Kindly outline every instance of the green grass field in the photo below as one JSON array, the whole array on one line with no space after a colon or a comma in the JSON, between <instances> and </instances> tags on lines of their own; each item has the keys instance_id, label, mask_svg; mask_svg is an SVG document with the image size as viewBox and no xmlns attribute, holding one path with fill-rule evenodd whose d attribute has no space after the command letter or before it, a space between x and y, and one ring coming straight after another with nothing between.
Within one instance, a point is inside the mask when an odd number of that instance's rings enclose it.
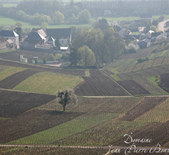
<instances>
[{"instance_id":1,"label":"green grass field","mask_svg":"<svg viewBox=\"0 0 169 155\"><path fill-rule=\"evenodd\" d=\"M14 90L18 90L25 91L35 92L49 94L57 94L55 93L59 90L63 90L67 88L73 89L76 85L82 81L82 78L78 77L71 76L65 75L61 75L53 73L47 72L41 72L43 73L38 73L28 78L15 87Z\"/></svg>"},{"instance_id":2,"label":"green grass field","mask_svg":"<svg viewBox=\"0 0 169 155\"><path fill-rule=\"evenodd\" d=\"M58 140L86 130L91 128L97 125L115 117L118 114L110 113L102 113L92 114L88 113L68 122L55 127L38 133L33 135L16 140L9 143L10 144L51 144L58 141Z\"/></svg>"},{"instance_id":3,"label":"green grass field","mask_svg":"<svg viewBox=\"0 0 169 155\"><path fill-rule=\"evenodd\" d=\"M10 7L17 7L17 4L11 4L13 3L9 4L4 4L1 6L9 8Z\"/></svg>"},{"instance_id":4,"label":"green grass field","mask_svg":"<svg viewBox=\"0 0 169 155\"><path fill-rule=\"evenodd\" d=\"M27 68L16 67L12 67L4 66L0 65L0 81L13 74L24 70Z\"/></svg>"},{"instance_id":5,"label":"green grass field","mask_svg":"<svg viewBox=\"0 0 169 155\"><path fill-rule=\"evenodd\" d=\"M16 24L17 23L21 23L24 28L39 28L41 27L37 25L33 25L25 22L20 21L5 17L0 16L0 26L2 26L10 28L11 26ZM86 26L90 26L87 24L82 24L76 25L72 24L68 25L64 24L66 25L48 25L47 29L48 28L68 28L74 26L82 27Z\"/></svg>"}]
</instances>

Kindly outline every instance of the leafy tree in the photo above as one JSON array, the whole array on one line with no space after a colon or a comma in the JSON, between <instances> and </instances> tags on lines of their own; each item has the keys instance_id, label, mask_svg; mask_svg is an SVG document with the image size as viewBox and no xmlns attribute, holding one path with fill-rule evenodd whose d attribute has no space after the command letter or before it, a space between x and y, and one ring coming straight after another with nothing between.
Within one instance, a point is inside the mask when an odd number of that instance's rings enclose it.
<instances>
[{"instance_id":1,"label":"leafy tree","mask_svg":"<svg viewBox=\"0 0 169 155\"><path fill-rule=\"evenodd\" d=\"M69 61L71 62L70 66L77 66L78 60L78 53L77 55L78 52L76 48L71 48L70 51L71 52L69 56Z\"/></svg>"},{"instance_id":2,"label":"leafy tree","mask_svg":"<svg viewBox=\"0 0 169 155\"><path fill-rule=\"evenodd\" d=\"M77 96L75 94L73 90L69 90L67 89L63 91L58 91L58 92L56 96L59 103L60 104L63 106L63 111L65 111L66 105L70 103L72 103L76 104L77 102Z\"/></svg>"},{"instance_id":3,"label":"leafy tree","mask_svg":"<svg viewBox=\"0 0 169 155\"><path fill-rule=\"evenodd\" d=\"M91 28L86 28L82 30L77 34L72 42L72 50L70 56L71 65L75 65L76 67L78 60L79 62L79 57L77 57L78 52L77 51L78 49L84 45L88 46L91 49L95 56L96 61L95 65L97 66L101 66L102 63L107 63L112 61L115 59L124 52L125 48L125 44L124 40L120 38L120 36L116 33L112 27L110 27L103 31L99 29Z\"/></svg>"},{"instance_id":4,"label":"leafy tree","mask_svg":"<svg viewBox=\"0 0 169 155\"><path fill-rule=\"evenodd\" d=\"M55 61L56 59L54 55L52 54L50 54L46 53L43 58L47 61Z\"/></svg>"},{"instance_id":5,"label":"leafy tree","mask_svg":"<svg viewBox=\"0 0 169 155\"><path fill-rule=\"evenodd\" d=\"M68 22L72 24L78 23L77 22L77 18L73 13L70 17Z\"/></svg>"},{"instance_id":6,"label":"leafy tree","mask_svg":"<svg viewBox=\"0 0 169 155\"><path fill-rule=\"evenodd\" d=\"M61 12L57 11L54 13L54 16L53 20L54 24L60 24L64 23L64 16Z\"/></svg>"},{"instance_id":7,"label":"leafy tree","mask_svg":"<svg viewBox=\"0 0 169 155\"><path fill-rule=\"evenodd\" d=\"M41 24L41 28L45 30L48 26L49 25L45 22L42 22Z\"/></svg>"},{"instance_id":8,"label":"leafy tree","mask_svg":"<svg viewBox=\"0 0 169 155\"><path fill-rule=\"evenodd\" d=\"M86 10L83 10L81 11L78 19L79 19L79 23L86 24L90 23L91 19L91 16L89 11L85 9Z\"/></svg>"},{"instance_id":9,"label":"leafy tree","mask_svg":"<svg viewBox=\"0 0 169 155\"><path fill-rule=\"evenodd\" d=\"M108 28L108 21L105 19L101 19L97 20L94 24L94 27L97 28L102 29L100 30L104 30Z\"/></svg>"},{"instance_id":10,"label":"leafy tree","mask_svg":"<svg viewBox=\"0 0 169 155\"><path fill-rule=\"evenodd\" d=\"M85 67L89 66L93 66L94 65L96 61L95 56L93 52L88 46L85 45L81 47L78 49L78 61L81 66Z\"/></svg>"}]
</instances>

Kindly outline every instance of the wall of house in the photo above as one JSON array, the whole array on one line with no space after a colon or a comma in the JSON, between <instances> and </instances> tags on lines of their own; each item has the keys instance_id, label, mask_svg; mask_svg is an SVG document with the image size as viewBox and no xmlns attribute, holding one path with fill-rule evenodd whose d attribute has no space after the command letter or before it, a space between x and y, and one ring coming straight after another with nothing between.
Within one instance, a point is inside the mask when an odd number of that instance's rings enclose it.
<instances>
[{"instance_id":1,"label":"wall of house","mask_svg":"<svg viewBox=\"0 0 169 155\"><path fill-rule=\"evenodd\" d=\"M17 47L18 50L19 46L19 36L15 36L17 37L5 37L3 38L11 39L16 47Z\"/></svg>"},{"instance_id":2,"label":"wall of house","mask_svg":"<svg viewBox=\"0 0 169 155\"><path fill-rule=\"evenodd\" d=\"M6 42L2 42L1 44L0 42L0 49L2 49L6 48Z\"/></svg>"},{"instance_id":3,"label":"wall of house","mask_svg":"<svg viewBox=\"0 0 169 155\"><path fill-rule=\"evenodd\" d=\"M69 39L67 38L63 38L59 40L60 42L61 47L62 46L66 46L66 48L69 44Z\"/></svg>"}]
</instances>

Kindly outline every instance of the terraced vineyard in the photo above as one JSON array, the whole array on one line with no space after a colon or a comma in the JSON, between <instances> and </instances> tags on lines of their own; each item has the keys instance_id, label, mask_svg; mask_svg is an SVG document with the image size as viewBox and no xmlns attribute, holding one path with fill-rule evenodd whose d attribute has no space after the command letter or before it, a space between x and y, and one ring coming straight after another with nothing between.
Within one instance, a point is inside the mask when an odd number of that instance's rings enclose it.
<instances>
[{"instance_id":1,"label":"terraced vineyard","mask_svg":"<svg viewBox=\"0 0 169 155\"><path fill-rule=\"evenodd\" d=\"M89 77L83 77L84 81L84 83L83 83L76 88L75 89L75 93L80 96L129 96L130 94L124 89L114 81L113 80L113 79L103 74L101 71L97 70L91 70L90 73L91 76Z\"/></svg>"}]
</instances>

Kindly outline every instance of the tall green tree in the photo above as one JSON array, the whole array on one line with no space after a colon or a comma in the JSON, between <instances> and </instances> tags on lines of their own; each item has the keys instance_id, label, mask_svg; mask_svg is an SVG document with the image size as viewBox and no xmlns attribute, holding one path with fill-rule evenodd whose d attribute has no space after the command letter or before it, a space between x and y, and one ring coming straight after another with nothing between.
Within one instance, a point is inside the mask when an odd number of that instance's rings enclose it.
<instances>
[{"instance_id":1,"label":"tall green tree","mask_svg":"<svg viewBox=\"0 0 169 155\"><path fill-rule=\"evenodd\" d=\"M56 96L59 103L60 104L62 105L63 109L64 112L66 110L66 106L67 104L72 103L76 104L77 102L77 97L74 92L73 90L69 90L67 89L63 91L58 91L58 92Z\"/></svg>"},{"instance_id":2,"label":"tall green tree","mask_svg":"<svg viewBox=\"0 0 169 155\"><path fill-rule=\"evenodd\" d=\"M81 11L78 19L79 19L79 23L86 24L90 23L91 19L91 15L89 11L85 9L86 10L83 10Z\"/></svg>"},{"instance_id":3,"label":"tall green tree","mask_svg":"<svg viewBox=\"0 0 169 155\"><path fill-rule=\"evenodd\" d=\"M60 11L56 11L54 14L53 20L54 24L60 24L64 23L64 16Z\"/></svg>"},{"instance_id":4,"label":"tall green tree","mask_svg":"<svg viewBox=\"0 0 169 155\"><path fill-rule=\"evenodd\" d=\"M96 61L95 56L93 52L88 46L85 45L81 47L78 49L78 61L80 65L81 66L86 67L90 66L94 66Z\"/></svg>"}]
</instances>

